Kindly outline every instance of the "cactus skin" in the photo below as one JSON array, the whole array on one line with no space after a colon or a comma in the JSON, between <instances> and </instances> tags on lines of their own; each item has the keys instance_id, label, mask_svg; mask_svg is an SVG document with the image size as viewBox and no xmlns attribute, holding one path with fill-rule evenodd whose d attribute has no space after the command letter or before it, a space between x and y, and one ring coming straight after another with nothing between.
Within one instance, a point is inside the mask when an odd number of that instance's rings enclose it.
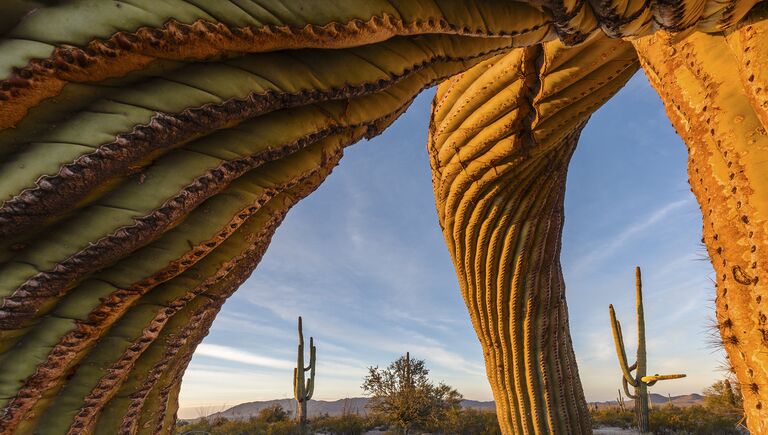
<instances>
[{"instance_id":1,"label":"cactus skin","mask_svg":"<svg viewBox=\"0 0 768 435\"><path fill-rule=\"evenodd\" d=\"M622 86L639 67L631 44L595 34L578 47L568 48L558 41L514 51L486 61L440 85L434 100L428 147L438 216L470 317L484 351L486 369L496 403L499 422L504 433L579 434L592 433L589 413L579 380L568 329L568 317L559 257L563 220L563 202L567 166L580 133L590 114Z\"/></svg>"},{"instance_id":2,"label":"cactus skin","mask_svg":"<svg viewBox=\"0 0 768 435\"><path fill-rule=\"evenodd\" d=\"M297 366L294 370L293 378L294 396L297 403L297 413L296 418L304 428L307 421L307 406L314 393L316 366L316 347L313 343L313 337L310 337L310 360L308 365L304 367L304 342L302 324L302 318L298 317L298 330L299 338L297 362ZM305 379L305 372L310 371L309 379Z\"/></svg>"},{"instance_id":3,"label":"cactus skin","mask_svg":"<svg viewBox=\"0 0 768 435\"><path fill-rule=\"evenodd\" d=\"M649 433L649 407L650 403L648 387L652 386L659 381L683 378L686 374L658 375L647 376L647 359L644 312L642 294L642 288L641 269L636 267L636 307L638 338L636 362L629 366L620 321L617 319L613 305L609 305L609 312L614 341L622 375L622 386L626 395L634 400L635 411L638 428L641 433ZM630 392L629 386L634 387L634 393ZM636 375L631 375L634 370Z\"/></svg>"},{"instance_id":4,"label":"cactus skin","mask_svg":"<svg viewBox=\"0 0 768 435\"><path fill-rule=\"evenodd\" d=\"M713 35L694 33L682 39L673 35L659 34L634 42L647 76L664 101L669 119L688 147L688 179L703 213L703 238L716 274L716 318L720 335L730 363L743 392L743 405L750 434L768 434L768 312L765 307L768 295L768 182L765 164L768 158L768 106L766 99L768 60L768 10L763 6L755 9L742 25L731 31Z\"/></svg>"},{"instance_id":5,"label":"cactus skin","mask_svg":"<svg viewBox=\"0 0 768 435\"><path fill-rule=\"evenodd\" d=\"M515 121L515 150L510 155L503 137L490 138L492 168L511 169L506 175L478 180L497 194L509 183L542 194L535 198L516 190L505 197L503 221L488 222L483 232L508 242L503 253L463 245L463 224L454 225L452 206L469 207L451 197L440 223L458 230L446 237L459 273L474 325L482 342L504 431L589 433L586 409L571 348L558 259L562 190L567 158L588 115L622 85L634 69L634 54L620 41L597 43L591 38L643 36L662 28L672 32L729 32L728 43L752 48L739 54L739 74L753 105L764 104L765 50L759 25L731 32L758 0L613 1L595 2L471 0L345 0L332 2L299 0L29 1L0 1L0 338L0 433L167 433L174 423L181 378L196 345L203 339L221 304L255 268L283 216L299 200L313 191L338 163L345 147L385 129L421 90L518 46L519 64L500 76L523 72L526 78L503 92L522 104L504 119ZM487 163L473 160L474 140L447 167L446 180L453 180L463 163L482 171ZM505 263L498 276L487 272L479 258L487 254L490 261L517 259L516 265ZM468 113L487 103L492 113L500 103L493 93L479 93ZM566 65L545 64L554 74L537 77L542 63L556 58ZM534 154L509 163L501 160L529 147ZM511 316L504 297L521 297ZM520 316L529 306L540 310L531 319ZM460 268L459 254L478 254ZM760 354L747 357L758 367L766 357ZM576 46L569 56L557 40ZM619 57L629 62L614 76ZM512 327L505 330L490 328L494 321ZM534 360L550 362L550 367L533 367ZM738 259L738 248L725 253Z\"/></svg>"}]
</instances>

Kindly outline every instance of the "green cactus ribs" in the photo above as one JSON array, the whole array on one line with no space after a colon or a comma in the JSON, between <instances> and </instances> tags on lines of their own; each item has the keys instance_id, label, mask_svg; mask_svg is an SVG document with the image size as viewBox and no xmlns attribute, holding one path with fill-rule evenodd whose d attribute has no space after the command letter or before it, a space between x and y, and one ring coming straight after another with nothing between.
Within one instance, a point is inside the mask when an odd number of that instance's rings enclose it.
<instances>
[{"instance_id":1,"label":"green cactus ribs","mask_svg":"<svg viewBox=\"0 0 768 435\"><path fill-rule=\"evenodd\" d=\"M95 183L82 202L69 204L61 217L43 213L44 223L19 232L17 240L1 252L4 287L0 337L0 399L4 408L0 426L4 432L79 433L97 428L107 433L151 432L156 428L169 428L177 405L173 403L184 367L204 331L197 333L215 315L215 307L195 315L184 307L198 307L212 297L207 291L228 276L232 292L257 264L260 250L244 249L255 244L264 248L284 212L302 196L293 193L299 186L319 184L338 160L343 147L378 133L395 120L422 89L510 47L510 38L468 38L464 44L440 35L398 39L334 54L355 62L362 76L359 90L351 93L321 92L318 101L299 101L250 113L185 138L179 136L157 151L131 162L133 175ZM234 79L233 88L215 90L216 71L239 71L216 63L188 66L200 72L196 100L183 93L161 104L194 105L225 92L236 96L247 86L265 86L294 93L306 89L332 89L334 82L323 81L320 69L301 68L295 53L282 59L304 80L265 73L278 54L264 54L264 62L249 61L262 67L253 82ZM125 119L117 124L129 132L140 111L104 112ZM137 86L174 86L156 77L138 78ZM105 89L98 89L82 99L110 103ZM101 133L94 121L95 148L116 131ZM70 142L91 140L90 133L81 140L75 136L82 123L70 124ZM259 220L262 213L283 202L273 220ZM24 154L26 145L10 146L10 160ZM56 109L45 117L60 116L59 127L69 119ZM61 102L82 108L83 100ZM33 110L53 108L46 102ZM12 131L6 137L24 138ZM324 77L335 77L331 67ZM228 60L230 66L245 59Z\"/></svg>"},{"instance_id":2,"label":"green cactus ribs","mask_svg":"<svg viewBox=\"0 0 768 435\"><path fill-rule=\"evenodd\" d=\"M635 411L639 432L644 433L649 433L649 406L648 387L652 386L659 381L683 378L686 374L658 375L647 376L647 364L645 322L642 294L642 288L641 269L636 267L636 303L638 338L636 362L629 366L621 326L616 317L613 305L608 306L616 350L622 374L622 386L625 393L628 397L634 400ZM635 389L633 394L629 389L630 384ZM637 373L632 375L633 370Z\"/></svg>"},{"instance_id":3,"label":"green cactus ribs","mask_svg":"<svg viewBox=\"0 0 768 435\"><path fill-rule=\"evenodd\" d=\"M302 323L302 318L298 317L298 331L299 339L297 359L297 366L294 370L293 378L294 396L297 403L297 413L296 418L304 428L307 422L307 406L314 393L316 366L316 347L313 341L313 337L310 337L310 345L309 343L310 357L309 363L305 368L304 363L304 341ZM306 380L306 372L309 371L309 378Z\"/></svg>"}]
</instances>

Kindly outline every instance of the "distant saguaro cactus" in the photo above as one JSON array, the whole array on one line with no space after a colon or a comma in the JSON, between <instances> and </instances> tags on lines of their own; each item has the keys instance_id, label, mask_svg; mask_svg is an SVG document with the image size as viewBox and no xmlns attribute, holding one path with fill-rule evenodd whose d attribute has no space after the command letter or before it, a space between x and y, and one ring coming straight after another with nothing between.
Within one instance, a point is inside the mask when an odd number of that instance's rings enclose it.
<instances>
[{"instance_id":1,"label":"distant saguaro cactus","mask_svg":"<svg viewBox=\"0 0 768 435\"><path fill-rule=\"evenodd\" d=\"M617 403L619 408L622 412L627 410L626 409L625 402L620 389L617 390L618 394L617 399Z\"/></svg>"},{"instance_id":2,"label":"distant saguaro cactus","mask_svg":"<svg viewBox=\"0 0 768 435\"><path fill-rule=\"evenodd\" d=\"M316 348L313 343L313 337L310 337L310 361L308 366L304 367L304 344L302 324L302 318L298 317L298 328L299 340L297 362L297 366L294 370L294 395L297 402L297 419L302 425L306 425L307 413L307 404L313 395L315 382L316 352ZM310 371L310 375L309 379L305 380L305 372Z\"/></svg>"},{"instance_id":3,"label":"distant saguaro cactus","mask_svg":"<svg viewBox=\"0 0 768 435\"><path fill-rule=\"evenodd\" d=\"M637 357L635 364L629 365L627 359L621 325L616 317L613 305L609 305L610 317L617 354L622 372L622 384L625 394L634 400L638 428L641 433L649 432L649 403L648 388L661 380L678 379L686 376L685 374L657 375L647 376L647 361L645 331L644 312L642 296L642 290L641 269L636 267L636 303L638 336ZM629 384L634 388L634 394L629 391ZM636 375L631 375L634 370Z\"/></svg>"}]
</instances>

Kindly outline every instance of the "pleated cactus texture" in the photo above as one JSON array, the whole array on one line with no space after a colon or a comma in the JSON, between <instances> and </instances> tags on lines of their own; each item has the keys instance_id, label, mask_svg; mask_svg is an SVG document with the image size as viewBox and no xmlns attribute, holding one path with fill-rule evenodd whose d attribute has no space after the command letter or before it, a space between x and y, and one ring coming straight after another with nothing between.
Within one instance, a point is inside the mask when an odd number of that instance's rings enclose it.
<instances>
[{"instance_id":1,"label":"pleated cactus texture","mask_svg":"<svg viewBox=\"0 0 768 435\"><path fill-rule=\"evenodd\" d=\"M632 44L596 33L582 44L569 49L558 41L516 50L490 59L440 85L433 103L428 149L430 156L438 217L459 278L460 286L474 326L483 347L487 373L496 401L499 421L505 433L590 433L591 425L571 343L559 256L563 221L563 203L567 166L581 131L590 114L615 93L639 68Z\"/></svg>"},{"instance_id":2,"label":"pleated cactus texture","mask_svg":"<svg viewBox=\"0 0 768 435\"><path fill-rule=\"evenodd\" d=\"M641 269L636 267L636 299L637 343L636 360L633 364L629 364L621 324L617 318L613 305L609 305L609 313L616 351L622 375L621 381L623 389L627 396L634 400L637 427L641 433L650 433L649 408L653 406L650 400L648 387L655 385L658 381L684 378L686 374L658 375L647 376L647 355L644 307L643 303ZM619 390L619 406L624 409L623 399ZM629 386L633 386L634 392L630 392Z\"/></svg>"},{"instance_id":3,"label":"pleated cactus texture","mask_svg":"<svg viewBox=\"0 0 768 435\"><path fill-rule=\"evenodd\" d=\"M668 116L689 149L688 170L691 187L699 202L704 219L703 238L716 273L716 320L723 343L743 393L745 414L751 434L768 434L768 358L768 285L768 176L768 26L768 10L764 5L757 8L742 26L726 32L711 35L695 33L681 40L665 33L635 42L642 63L652 84L664 100Z\"/></svg>"},{"instance_id":4,"label":"pleated cactus texture","mask_svg":"<svg viewBox=\"0 0 768 435\"><path fill-rule=\"evenodd\" d=\"M181 378L197 344L203 339L222 304L254 270L287 210L321 184L342 157L344 148L389 126L421 90L468 70L441 88L433 127L448 134L456 129L454 119L488 116L508 120L455 146L441 135L432 135L433 168L448 190L436 192L443 226L486 358L505 433L589 433L586 409L571 348L558 257L565 169L580 129L591 112L620 87L637 67L631 45L614 38L646 36L663 29L679 40L717 39L752 48L736 55L745 98L756 108L744 128L763 116L765 55L760 18L750 11L758 0L613 1L403 0L71 0L7 1L0 3L0 430L7 434L168 433L174 424ZM764 288L742 256L764 256L761 213L748 211L750 244L733 245L727 253L755 283L748 291ZM499 194L497 215L465 219L487 188ZM737 368L765 374L766 356L732 345L728 353L745 352ZM642 39L645 66L667 45ZM473 171L496 168L474 185L456 162ZM741 195L764 196L757 179ZM475 244L472 239L480 229L495 244ZM457 94L479 78L473 96ZM705 233L709 248L718 249L713 233ZM503 87L481 72L494 71ZM741 202L751 210L761 204ZM488 266L473 257L488 257Z\"/></svg>"}]
</instances>

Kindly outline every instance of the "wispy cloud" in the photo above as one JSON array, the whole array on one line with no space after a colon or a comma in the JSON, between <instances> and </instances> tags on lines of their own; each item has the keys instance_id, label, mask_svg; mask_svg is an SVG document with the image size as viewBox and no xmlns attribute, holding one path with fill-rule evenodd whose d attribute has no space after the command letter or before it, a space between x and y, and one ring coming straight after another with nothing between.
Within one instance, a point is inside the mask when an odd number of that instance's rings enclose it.
<instances>
[{"instance_id":1,"label":"wispy cloud","mask_svg":"<svg viewBox=\"0 0 768 435\"><path fill-rule=\"evenodd\" d=\"M573 266L573 270L578 273L582 273L587 271L594 266L618 251L627 244L630 240L663 221L675 212L691 202L692 198L685 198L667 204L654 211L654 212L633 223L620 232L616 236L600 245L593 248L590 253L577 260Z\"/></svg>"},{"instance_id":2,"label":"wispy cloud","mask_svg":"<svg viewBox=\"0 0 768 435\"><path fill-rule=\"evenodd\" d=\"M197 348L195 352L196 356L202 356L246 364L279 369L289 369L294 367L294 363L290 361L277 359L263 356L255 354L232 347L214 344L202 343Z\"/></svg>"}]
</instances>

